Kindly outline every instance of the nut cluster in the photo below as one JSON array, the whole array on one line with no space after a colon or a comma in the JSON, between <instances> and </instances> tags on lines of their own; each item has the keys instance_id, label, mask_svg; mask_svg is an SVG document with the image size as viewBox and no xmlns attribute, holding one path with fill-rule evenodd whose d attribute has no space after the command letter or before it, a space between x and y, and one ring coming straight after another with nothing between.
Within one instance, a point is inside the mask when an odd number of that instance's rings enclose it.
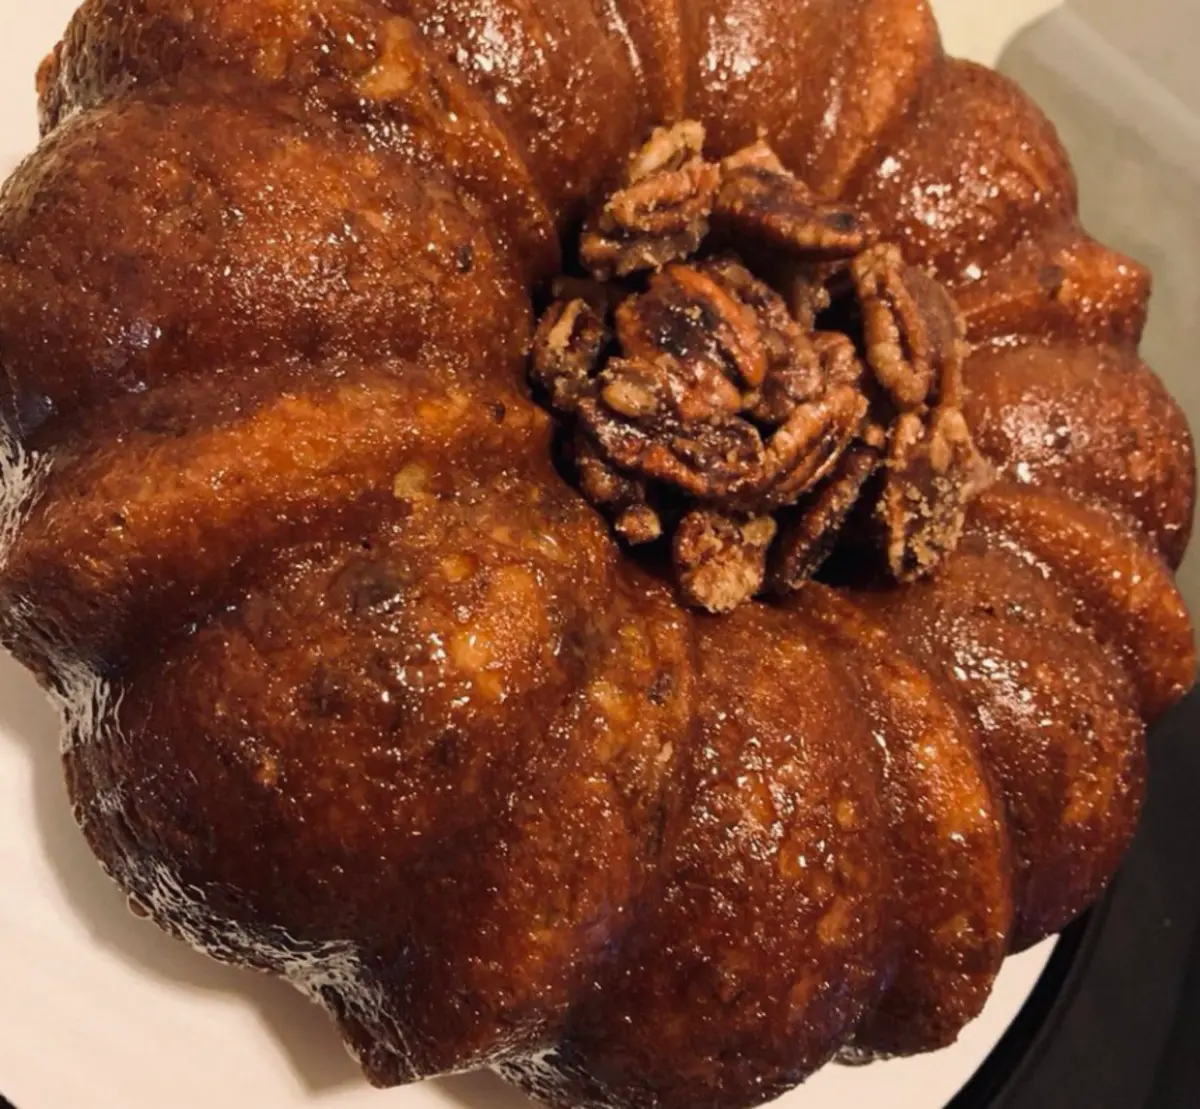
<instances>
[{"instance_id":1,"label":"nut cluster","mask_svg":"<svg viewBox=\"0 0 1200 1109\"><path fill-rule=\"evenodd\" d=\"M818 570L854 516L873 516L892 575L906 581L928 573L958 544L968 503L990 478L962 416L963 322L947 292L847 208L824 202L788 171L762 141L717 164L703 160L703 128L691 122L658 131L631 162L621 188L587 221L579 256L592 281L563 280L535 335L530 373L552 409L570 423L572 455L581 489L631 545L650 543L670 534L677 582L688 604L723 613L764 590L795 590Z\"/></svg>"}]
</instances>

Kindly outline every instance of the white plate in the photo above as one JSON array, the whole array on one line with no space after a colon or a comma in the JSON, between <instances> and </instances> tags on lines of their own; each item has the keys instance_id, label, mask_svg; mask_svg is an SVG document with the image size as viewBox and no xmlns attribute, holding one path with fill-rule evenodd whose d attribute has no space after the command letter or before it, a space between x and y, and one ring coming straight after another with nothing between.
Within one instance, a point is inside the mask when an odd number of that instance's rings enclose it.
<instances>
[{"instance_id":1,"label":"white plate","mask_svg":"<svg viewBox=\"0 0 1200 1109\"><path fill-rule=\"evenodd\" d=\"M99 871L72 821L60 779L56 719L32 681L7 658L0 658L0 1091L22 1109L315 1109L433 1109L437 1106L518 1109L529 1104L490 1075L460 1077L384 1094L366 1088L321 1012L279 982L218 966L129 915L122 898ZM990 1051L1024 1001L1048 958L1049 944L1008 962L987 1011L954 1048L930 1056L854 1069L830 1067L780 1104L797 1109L840 1109L860 1105L886 1105L890 1109L938 1109L957 1092ZM32 74L74 8L74 0L0 0L0 174L8 169L35 139ZM951 48L988 61L1021 21L1051 6L1048 0L941 0Z\"/></svg>"}]
</instances>

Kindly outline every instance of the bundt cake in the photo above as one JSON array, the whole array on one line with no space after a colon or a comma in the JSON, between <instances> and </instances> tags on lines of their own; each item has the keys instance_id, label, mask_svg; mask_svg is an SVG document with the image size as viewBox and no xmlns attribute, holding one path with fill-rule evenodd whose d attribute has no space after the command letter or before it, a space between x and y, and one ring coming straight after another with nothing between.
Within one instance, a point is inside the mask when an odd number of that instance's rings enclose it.
<instances>
[{"instance_id":1,"label":"bundt cake","mask_svg":"<svg viewBox=\"0 0 1200 1109\"><path fill-rule=\"evenodd\" d=\"M1051 126L1005 78L945 56L926 0L87 0L39 75L43 142L0 193L0 358L5 374L0 638L63 705L65 773L83 833L136 911L216 958L284 976L327 1008L369 1079L382 1087L489 1065L554 1107L736 1109L771 1100L835 1057L916 1053L949 1044L981 1008L1004 957L1060 929L1102 892L1131 837L1144 789L1144 729L1193 684L1193 630L1172 578L1189 540L1196 470L1186 420L1137 353L1151 284L1144 268L1094 242L1078 225L1075 181Z\"/></svg>"}]
</instances>

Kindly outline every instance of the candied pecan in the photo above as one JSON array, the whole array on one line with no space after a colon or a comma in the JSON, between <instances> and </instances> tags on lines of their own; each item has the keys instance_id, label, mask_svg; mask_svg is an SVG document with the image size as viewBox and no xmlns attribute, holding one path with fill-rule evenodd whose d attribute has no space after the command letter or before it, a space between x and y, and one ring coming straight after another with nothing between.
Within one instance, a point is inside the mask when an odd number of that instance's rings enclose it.
<instances>
[{"instance_id":1,"label":"candied pecan","mask_svg":"<svg viewBox=\"0 0 1200 1109\"><path fill-rule=\"evenodd\" d=\"M886 244L871 248L854 259L851 269L862 310L867 364L901 411L912 411L923 407L940 381L960 378L965 346L965 330L962 318L947 290L921 269L906 265L897 246ZM950 404L957 405L958 397L945 397Z\"/></svg>"},{"instance_id":2,"label":"candied pecan","mask_svg":"<svg viewBox=\"0 0 1200 1109\"><path fill-rule=\"evenodd\" d=\"M721 168L724 177L746 170L786 175L788 171L769 143L761 139L742 148L722 161Z\"/></svg>"},{"instance_id":3,"label":"candied pecan","mask_svg":"<svg viewBox=\"0 0 1200 1109\"><path fill-rule=\"evenodd\" d=\"M797 589L814 576L832 552L851 512L859 500L867 483L879 467L882 458L880 450L865 443L856 443L844 453L833 473L810 497L797 505L783 525L770 560L770 584L776 592L785 592Z\"/></svg>"},{"instance_id":4,"label":"candied pecan","mask_svg":"<svg viewBox=\"0 0 1200 1109\"><path fill-rule=\"evenodd\" d=\"M837 385L819 400L799 407L770 440L766 453L766 471L773 481L771 487L759 492L765 503L773 507L792 503L826 477L857 435L867 414L868 402L861 392L850 385Z\"/></svg>"},{"instance_id":5,"label":"candied pecan","mask_svg":"<svg viewBox=\"0 0 1200 1109\"><path fill-rule=\"evenodd\" d=\"M821 361L822 372L827 382L832 383L851 384L861 387L865 370L853 341L845 334L834 332L815 332L812 337L812 343Z\"/></svg>"},{"instance_id":6,"label":"candied pecan","mask_svg":"<svg viewBox=\"0 0 1200 1109\"><path fill-rule=\"evenodd\" d=\"M604 321L583 299L553 304L540 321L533 340L531 363L531 376L547 393L552 407L563 412L573 412L581 397L591 391L591 378L600 363L602 353L609 337Z\"/></svg>"},{"instance_id":7,"label":"candied pecan","mask_svg":"<svg viewBox=\"0 0 1200 1109\"><path fill-rule=\"evenodd\" d=\"M823 201L809 188L785 169L765 143L760 142L723 161L721 169L721 181L713 207L713 220L729 233L813 260L849 259L863 251L873 240L872 232L853 209Z\"/></svg>"},{"instance_id":8,"label":"candied pecan","mask_svg":"<svg viewBox=\"0 0 1200 1109\"><path fill-rule=\"evenodd\" d=\"M631 158L626 168L625 185L635 184L662 173L676 171L697 160L702 160L706 129L697 121L686 120L669 127L655 128L649 139Z\"/></svg>"},{"instance_id":9,"label":"candied pecan","mask_svg":"<svg viewBox=\"0 0 1200 1109\"><path fill-rule=\"evenodd\" d=\"M592 503L598 506L623 508L643 502L645 498L645 487L643 483L622 473L609 463L587 436L577 436L574 442L574 463L582 491Z\"/></svg>"},{"instance_id":10,"label":"candied pecan","mask_svg":"<svg viewBox=\"0 0 1200 1109\"><path fill-rule=\"evenodd\" d=\"M713 613L727 613L760 592L765 579L767 553L776 532L776 523L769 515L740 520L709 510L697 510L688 514L679 525L674 537L673 556L681 592L686 601Z\"/></svg>"},{"instance_id":11,"label":"candied pecan","mask_svg":"<svg viewBox=\"0 0 1200 1109\"><path fill-rule=\"evenodd\" d=\"M580 435L575 440L575 466L581 490L592 504L609 510L613 515L615 529L629 544L636 545L652 542L662 535L662 523L656 511L648 504L645 483L620 472L605 459L587 437Z\"/></svg>"},{"instance_id":12,"label":"candied pecan","mask_svg":"<svg viewBox=\"0 0 1200 1109\"><path fill-rule=\"evenodd\" d=\"M886 447L889 441L888 430L882 425L869 418L862 427L860 438L865 445L882 452Z\"/></svg>"},{"instance_id":13,"label":"candied pecan","mask_svg":"<svg viewBox=\"0 0 1200 1109\"><path fill-rule=\"evenodd\" d=\"M648 479L668 484L698 499L744 509L757 505L766 508L789 504L825 477L858 433L867 411L867 400L851 386L839 386L817 401L798 407L788 420L765 444L754 424L734 416L691 423L670 420L656 423L618 413L605 400L605 395L582 400L577 410L582 424L615 466Z\"/></svg>"},{"instance_id":14,"label":"candied pecan","mask_svg":"<svg viewBox=\"0 0 1200 1109\"><path fill-rule=\"evenodd\" d=\"M755 484L761 484L766 453L760 434L751 424L735 416L688 424L672 420L645 426L616 414L599 398L586 398L577 409L581 423L613 465L644 478L661 482L699 499L718 501L734 500Z\"/></svg>"},{"instance_id":15,"label":"candied pecan","mask_svg":"<svg viewBox=\"0 0 1200 1109\"><path fill-rule=\"evenodd\" d=\"M710 214L719 179L719 168L701 159L704 131L698 123L685 122L668 129L657 129L648 144L630 162L623 185L584 227L579 256L590 273L598 279L632 275L694 254L708 232Z\"/></svg>"},{"instance_id":16,"label":"candied pecan","mask_svg":"<svg viewBox=\"0 0 1200 1109\"><path fill-rule=\"evenodd\" d=\"M743 372L740 379L747 388L758 388L770 379L785 375L789 376L791 392L798 402L810 399L818 394L822 386L820 368L813 356L812 345L806 329L801 327L788 311L787 305L778 293L735 259L725 256L708 260L701 268L751 314L754 328L765 357L762 376L756 380Z\"/></svg>"},{"instance_id":17,"label":"candied pecan","mask_svg":"<svg viewBox=\"0 0 1200 1109\"><path fill-rule=\"evenodd\" d=\"M766 373L766 355L754 312L732 295L723 282L701 268L673 265L651 279L646 292L625 302L616 313L617 337L626 355L670 362L687 369L678 375L680 382L689 379L708 381L708 388L719 388L718 378L727 384L719 390L728 401L740 397L740 388L760 383ZM683 418L704 418L700 412ZM736 400L731 409L735 412L741 405ZM723 403L717 409L729 410Z\"/></svg>"},{"instance_id":18,"label":"candied pecan","mask_svg":"<svg viewBox=\"0 0 1200 1109\"><path fill-rule=\"evenodd\" d=\"M799 406L819 398L834 386L849 385L862 390L864 370L852 340L842 334L817 332L802 337L790 363L772 374L761 389L747 398L746 411L756 421L769 427L777 427L787 422Z\"/></svg>"},{"instance_id":19,"label":"candied pecan","mask_svg":"<svg viewBox=\"0 0 1200 1109\"><path fill-rule=\"evenodd\" d=\"M992 470L978 453L961 411L947 407L936 408L927 423L913 413L901 414L893 430L878 512L886 530L888 567L898 581L911 581L930 572L956 547L963 532L967 506L992 480Z\"/></svg>"},{"instance_id":20,"label":"candied pecan","mask_svg":"<svg viewBox=\"0 0 1200 1109\"><path fill-rule=\"evenodd\" d=\"M791 363L769 376L761 388L747 395L744 400L744 408L748 416L766 428L777 428L787 423L797 408L813 401L823 393L825 381L822 359L814 344L806 337L794 353Z\"/></svg>"},{"instance_id":21,"label":"candied pecan","mask_svg":"<svg viewBox=\"0 0 1200 1109\"><path fill-rule=\"evenodd\" d=\"M932 402L938 406L960 410L964 407L965 399L964 365L970 348L965 338L966 329L964 321L956 306L951 303L951 309L954 313L956 340L951 349L952 353L940 360L932 394ZM943 295L949 300L949 295L942 290Z\"/></svg>"},{"instance_id":22,"label":"candied pecan","mask_svg":"<svg viewBox=\"0 0 1200 1109\"><path fill-rule=\"evenodd\" d=\"M670 407L671 394L668 369L662 365L634 359L613 359L599 377L600 397L608 409L620 416L639 422L645 422L664 415Z\"/></svg>"}]
</instances>

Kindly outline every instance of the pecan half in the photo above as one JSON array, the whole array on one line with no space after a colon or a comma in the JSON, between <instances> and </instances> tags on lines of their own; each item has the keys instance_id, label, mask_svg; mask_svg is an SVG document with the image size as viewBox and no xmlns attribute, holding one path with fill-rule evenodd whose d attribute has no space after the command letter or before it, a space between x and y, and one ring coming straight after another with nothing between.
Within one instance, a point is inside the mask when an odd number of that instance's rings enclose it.
<instances>
[{"instance_id":1,"label":"pecan half","mask_svg":"<svg viewBox=\"0 0 1200 1109\"><path fill-rule=\"evenodd\" d=\"M722 395L713 411L738 411L741 389L759 384L767 373L768 357L756 314L735 295L718 273L706 268L673 265L651 279L645 294L627 300L617 312L617 330L622 350L633 356L670 361L681 368L679 380L708 381L708 389L718 389ZM681 417L690 419L705 418L707 405L687 416L685 397L680 396Z\"/></svg>"},{"instance_id":2,"label":"pecan half","mask_svg":"<svg viewBox=\"0 0 1200 1109\"><path fill-rule=\"evenodd\" d=\"M719 169L701 158L705 130L696 122L685 122L668 129L657 129L648 144L630 162L623 185L585 226L579 252L584 266L597 278L623 277L688 257L697 250L708 232L710 214L719 179Z\"/></svg>"},{"instance_id":3,"label":"pecan half","mask_svg":"<svg viewBox=\"0 0 1200 1109\"><path fill-rule=\"evenodd\" d=\"M611 462L621 469L670 486L697 499L719 502L735 502L763 480L765 449L757 429L735 416L690 424L670 420L654 425L640 424L613 411L599 398L588 398L578 408L579 421Z\"/></svg>"},{"instance_id":4,"label":"pecan half","mask_svg":"<svg viewBox=\"0 0 1200 1109\"><path fill-rule=\"evenodd\" d=\"M645 483L619 471L604 457L586 436L577 436L575 442L574 463L581 490L592 504L610 511L615 529L631 546L652 542L663 535L662 522L656 510L649 505Z\"/></svg>"},{"instance_id":5,"label":"pecan half","mask_svg":"<svg viewBox=\"0 0 1200 1109\"><path fill-rule=\"evenodd\" d=\"M563 412L573 411L582 397L591 391L591 378L598 368L609 334L601 316L583 299L554 303L541 318L534 337L530 367L531 378L546 391L552 407Z\"/></svg>"},{"instance_id":6,"label":"pecan half","mask_svg":"<svg viewBox=\"0 0 1200 1109\"><path fill-rule=\"evenodd\" d=\"M823 386L822 366L808 329L801 326L788 311L787 305L780 295L743 265L728 256L708 260L704 265L704 271L747 311L763 354L762 374L757 377L741 374L741 381L749 390L786 383L787 394L796 404L818 396Z\"/></svg>"},{"instance_id":7,"label":"pecan half","mask_svg":"<svg viewBox=\"0 0 1200 1109\"><path fill-rule=\"evenodd\" d=\"M799 407L771 439L766 452L766 469L773 481L771 487L760 491L760 495L769 506L776 507L792 503L830 473L841 455L858 435L868 410L867 398L852 385L837 385L818 401Z\"/></svg>"},{"instance_id":8,"label":"pecan half","mask_svg":"<svg viewBox=\"0 0 1200 1109\"><path fill-rule=\"evenodd\" d=\"M720 184L713 208L713 219L728 233L738 237L744 236L811 261L846 260L862 252L873 240L873 233L860 216L850 208L822 201L811 189L787 171L767 144L759 142L722 162Z\"/></svg>"},{"instance_id":9,"label":"pecan half","mask_svg":"<svg viewBox=\"0 0 1200 1109\"><path fill-rule=\"evenodd\" d=\"M681 593L686 601L711 613L730 612L762 590L765 578L767 553L776 532L775 520L766 516L741 521L717 512L698 510L687 514L674 534L673 555Z\"/></svg>"},{"instance_id":10,"label":"pecan half","mask_svg":"<svg viewBox=\"0 0 1200 1109\"><path fill-rule=\"evenodd\" d=\"M794 265L787 268L777 279L784 290L789 311L800 326L809 331L816 330L818 318L832 307L834 298L829 284L836 271L830 272L831 268L824 266Z\"/></svg>"},{"instance_id":11,"label":"pecan half","mask_svg":"<svg viewBox=\"0 0 1200 1109\"><path fill-rule=\"evenodd\" d=\"M574 443L574 463L582 491L594 505L622 509L645 501L645 485L616 469L586 436L576 436Z\"/></svg>"},{"instance_id":12,"label":"pecan half","mask_svg":"<svg viewBox=\"0 0 1200 1109\"><path fill-rule=\"evenodd\" d=\"M962 318L948 292L923 270L906 265L897 246L886 244L871 248L853 260L851 269L862 310L867 363L900 411L913 411L927 403L938 381L960 379L965 347L965 331ZM957 406L960 398L940 397Z\"/></svg>"},{"instance_id":13,"label":"pecan half","mask_svg":"<svg viewBox=\"0 0 1200 1109\"><path fill-rule=\"evenodd\" d=\"M881 497L877 511L887 531L887 562L894 577L901 582L912 581L928 573L956 548L962 535L969 503L992 482L993 471L978 453L962 413L956 409L945 407L936 409L927 423L913 413L902 414L893 430Z\"/></svg>"},{"instance_id":14,"label":"pecan half","mask_svg":"<svg viewBox=\"0 0 1200 1109\"><path fill-rule=\"evenodd\" d=\"M621 511L615 519L614 526L618 533L629 543L634 546L648 544L660 538L663 534L663 527L661 519L656 511L647 504L635 504Z\"/></svg>"}]
</instances>

